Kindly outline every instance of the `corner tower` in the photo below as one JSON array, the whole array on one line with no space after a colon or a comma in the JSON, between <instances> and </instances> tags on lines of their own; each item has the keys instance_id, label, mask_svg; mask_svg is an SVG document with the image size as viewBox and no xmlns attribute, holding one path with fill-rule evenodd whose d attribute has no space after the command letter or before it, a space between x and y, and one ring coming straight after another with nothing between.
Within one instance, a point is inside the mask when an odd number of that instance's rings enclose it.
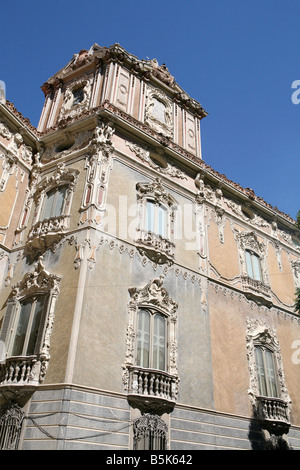
<instances>
[{"instance_id":1,"label":"corner tower","mask_svg":"<svg viewBox=\"0 0 300 470\"><path fill-rule=\"evenodd\" d=\"M151 136L166 145L180 146L197 159L201 158L200 120L208 114L200 104L188 96L179 86L164 64L160 66L156 59L150 60L139 60L134 56L125 51L118 43L108 47L102 47L95 44L88 50L82 50L72 58L68 64L45 83L42 87L45 97L45 102L38 127L40 133L48 132L77 120L81 117L106 110L108 113L115 114L144 131L146 129Z\"/></svg>"}]
</instances>

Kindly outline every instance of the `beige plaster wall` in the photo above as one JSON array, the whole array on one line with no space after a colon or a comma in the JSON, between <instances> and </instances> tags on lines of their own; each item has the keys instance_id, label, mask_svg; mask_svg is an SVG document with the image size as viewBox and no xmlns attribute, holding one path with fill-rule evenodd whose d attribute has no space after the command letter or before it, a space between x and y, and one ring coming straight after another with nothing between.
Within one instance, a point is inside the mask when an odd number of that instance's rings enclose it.
<instances>
[{"instance_id":1,"label":"beige plaster wall","mask_svg":"<svg viewBox=\"0 0 300 470\"><path fill-rule=\"evenodd\" d=\"M268 245L267 266L268 267L269 279L270 285L273 291L280 300L286 304L293 305L295 300L295 291L296 289L293 275L287 252L283 248L280 253L281 255L281 261L282 269L280 269L275 250L274 244L270 242Z\"/></svg>"},{"instance_id":2,"label":"beige plaster wall","mask_svg":"<svg viewBox=\"0 0 300 470\"><path fill-rule=\"evenodd\" d=\"M228 219L225 220L224 235L224 243L220 242L219 232L214 213L211 210L211 218L209 222L208 233L209 260L218 273L225 278L229 279L239 275L240 273L238 254L238 248Z\"/></svg>"},{"instance_id":3,"label":"beige plaster wall","mask_svg":"<svg viewBox=\"0 0 300 470\"><path fill-rule=\"evenodd\" d=\"M269 310L258 306L235 294L231 296L229 291L222 288L216 290L212 284L209 289L209 305L211 332L211 342L215 408L220 411L240 414L244 416L251 416L251 406L247 391L250 386L250 376L248 366L246 342L247 327L246 318L261 319L272 329L276 331L277 338L279 342L288 392L292 400L292 423L299 426L300 422L300 406L298 402L298 392L300 385L300 376L299 372L300 364L295 364L295 357L300 358L300 353L296 357L293 347L300 338L300 323L295 319L288 317L283 313L279 313L274 309Z\"/></svg>"}]
</instances>

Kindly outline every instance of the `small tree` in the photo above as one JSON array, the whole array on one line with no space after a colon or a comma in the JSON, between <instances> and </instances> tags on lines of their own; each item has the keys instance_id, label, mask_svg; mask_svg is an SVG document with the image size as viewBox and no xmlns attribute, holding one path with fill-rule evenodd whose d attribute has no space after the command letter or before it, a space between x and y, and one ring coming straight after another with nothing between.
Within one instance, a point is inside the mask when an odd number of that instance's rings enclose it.
<instances>
[{"instance_id":1,"label":"small tree","mask_svg":"<svg viewBox=\"0 0 300 470\"><path fill-rule=\"evenodd\" d=\"M296 224L295 224L298 229L300 229L300 209L297 213L296 218Z\"/></svg>"},{"instance_id":2,"label":"small tree","mask_svg":"<svg viewBox=\"0 0 300 470\"><path fill-rule=\"evenodd\" d=\"M297 288L296 291L296 296L294 308L296 312L300 313L300 288Z\"/></svg>"}]
</instances>

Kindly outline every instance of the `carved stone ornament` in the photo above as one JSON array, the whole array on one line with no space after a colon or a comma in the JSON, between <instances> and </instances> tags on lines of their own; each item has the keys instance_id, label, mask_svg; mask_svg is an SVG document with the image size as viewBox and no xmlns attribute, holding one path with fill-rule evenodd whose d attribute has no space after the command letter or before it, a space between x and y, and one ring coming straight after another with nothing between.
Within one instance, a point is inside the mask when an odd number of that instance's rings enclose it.
<instances>
[{"instance_id":1,"label":"carved stone ornament","mask_svg":"<svg viewBox=\"0 0 300 470\"><path fill-rule=\"evenodd\" d=\"M170 208L177 205L175 199L168 193L166 191L163 186L160 178L155 178L153 182L149 183L139 183L136 185L137 193L138 200L141 200L145 198L152 198L154 202L160 204L164 204Z\"/></svg>"},{"instance_id":2,"label":"carved stone ornament","mask_svg":"<svg viewBox=\"0 0 300 470\"><path fill-rule=\"evenodd\" d=\"M4 137L5 139L9 140L11 139L13 134L11 132L7 124L3 122L0 122L0 136Z\"/></svg>"},{"instance_id":3,"label":"carved stone ornament","mask_svg":"<svg viewBox=\"0 0 300 470\"><path fill-rule=\"evenodd\" d=\"M58 295L59 291L58 287L61 277L54 274L50 274L45 270L42 262L44 258L40 257L37 263L34 264L34 271L25 274L22 280L12 286L12 296L20 299L26 297L34 296L36 294L49 293L51 290L53 294Z\"/></svg>"},{"instance_id":4,"label":"carved stone ornament","mask_svg":"<svg viewBox=\"0 0 300 470\"><path fill-rule=\"evenodd\" d=\"M177 311L178 303L171 299L167 291L163 286L164 276L158 278L153 279L145 286L141 288L135 287L129 289L130 298L129 305L129 319L127 328L126 343L126 352L125 361L123 365L123 384L128 393L128 400L131 406L139 408L141 412L154 412L159 414L172 412L177 399L179 381L177 363ZM168 319L169 339L168 364L168 372L151 369L146 369L135 366L135 347L137 328L138 314L139 308L150 308L161 313Z\"/></svg>"},{"instance_id":5,"label":"carved stone ornament","mask_svg":"<svg viewBox=\"0 0 300 470\"><path fill-rule=\"evenodd\" d=\"M238 232L237 235L238 242L239 244L240 258L242 262L242 275L247 275L246 265L244 259L246 249L252 251L257 254L259 258L263 261L265 254L265 244L259 241L257 235L252 231L249 232L247 231L245 232Z\"/></svg>"},{"instance_id":6,"label":"carved stone ornament","mask_svg":"<svg viewBox=\"0 0 300 470\"><path fill-rule=\"evenodd\" d=\"M300 288L300 260L296 260L291 262L294 274L295 284L297 288Z\"/></svg>"},{"instance_id":7,"label":"carved stone ornament","mask_svg":"<svg viewBox=\"0 0 300 470\"><path fill-rule=\"evenodd\" d=\"M162 133L165 137L172 138L173 136L173 114L172 107L171 103L165 94L161 91L157 89L153 88L148 88L147 93L146 99L145 114L145 123L147 124L157 132Z\"/></svg>"},{"instance_id":8,"label":"carved stone ornament","mask_svg":"<svg viewBox=\"0 0 300 470\"><path fill-rule=\"evenodd\" d=\"M112 140L115 130L110 122L104 122L99 120L98 124L95 129L89 146L85 169L86 169L86 175L85 186L80 210L81 210L80 224L87 224L94 223L98 224L102 222L105 209L105 203L109 176L112 165L112 154L114 150L114 145Z\"/></svg>"},{"instance_id":9,"label":"carved stone ornament","mask_svg":"<svg viewBox=\"0 0 300 470\"><path fill-rule=\"evenodd\" d=\"M34 202L38 203L41 196L44 192L49 190L52 188L61 184L68 184L69 190L73 190L78 178L79 170L69 168L63 163L58 163L52 176L48 177L48 176L43 179L37 186L36 190L33 196Z\"/></svg>"},{"instance_id":10,"label":"carved stone ornament","mask_svg":"<svg viewBox=\"0 0 300 470\"><path fill-rule=\"evenodd\" d=\"M290 424L290 415L291 401L285 383L281 353L279 344L275 330L273 330L264 322L260 319L251 319L247 318L247 333L246 338L248 365L250 376L250 387L248 391L249 396L254 409L255 416L262 421L264 426L273 434L287 432ZM255 346L257 345L267 347L273 353L276 364L277 379L279 391L279 398L260 397L260 393L255 355Z\"/></svg>"},{"instance_id":11,"label":"carved stone ornament","mask_svg":"<svg viewBox=\"0 0 300 470\"><path fill-rule=\"evenodd\" d=\"M139 183L136 185L137 193L137 199L140 206L139 211L138 237L136 241L138 251L140 252L143 257L148 257L154 264L161 264L168 263L170 266L174 261L175 249L175 245L173 242L174 222L175 212L177 205L175 200L164 188L160 179L156 178L152 183ZM146 230L145 231L144 222L146 210L146 203L150 200L156 205L164 206L167 211L167 232L164 237L152 231Z\"/></svg>"},{"instance_id":12,"label":"carved stone ornament","mask_svg":"<svg viewBox=\"0 0 300 470\"><path fill-rule=\"evenodd\" d=\"M8 302L6 314L4 322L5 327L2 330L2 340L7 344L9 341L9 334L12 323L22 301L29 299L34 299L38 296L46 296L47 302L43 313L44 317L41 321L44 328L38 334L42 334L38 344L39 349L34 355L28 356L21 356L7 357L5 363L0 365L0 393L8 396L12 389L14 394L21 394L31 390L44 380L50 357L49 351L50 347L50 342L54 319L54 312L55 304L59 291L59 284L62 277L46 272L41 257L34 266L34 271L26 273L22 279L12 287L12 291L11 296Z\"/></svg>"},{"instance_id":13,"label":"carved stone ornament","mask_svg":"<svg viewBox=\"0 0 300 470\"><path fill-rule=\"evenodd\" d=\"M135 287L128 289L131 297L131 304L140 305L149 305L156 306L164 310L171 319L172 321L176 321L177 317L176 313L178 306L177 302L173 301L170 297L167 291L163 286L164 275L154 279L144 287L140 288Z\"/></svg>"},{"instance_id":14,"label":"carved stone ornament","mask_svg":"<svg viewBox=\"0 0 300 470\"><path fill-rule=\"evenodd\" d=\"M59 163L56 168L52 176L44 178L41 182L37 184L36 189L31 198L35 201L36 209L33 224L28 234L28 238L25 245L25 251L26 255L34 255L37 253L42 253L51 246L56 246L68 229L69 225L71 202L77 180L78 180L79 170L66 167L65 163ZM43 201L48 191L62 185L67 186L62 213L60 215L41 220L41 216Z\"/></svg>"},{"instance_id":15,"label":"carved stone ornament","mask_svg":"<svg viewBox=\"0 0 300 470\"><path fill-rule=\"evenodd\" d=\"M163 157L159 156L155 158L155 153L149 149L140 145L130 142L126 141L126 144L129 148L132 151L144 162L148 163L150 167L154 169L160 173L172 177L176 177L182 179L187 179L186 175L179 169L167 162ZM153 153L154 157L152 158Z\"/></svg>"},{"instance_id":16,"label":"carved stone ornament","mask_svg":"<svg viewBox=\"0 0 300 470\"><path fill-rule=\"evenodd\" d=\"M91 78L85 77L87 78L81 78L75 81L66 89L64 97L64 101L60 111L58 121L68 118L72 118L78 114L84 112L88 107L90 102L92 82ZM82 99L76 101L75 95L76 91L82 89Z\"/></svg>"}]
</instances>

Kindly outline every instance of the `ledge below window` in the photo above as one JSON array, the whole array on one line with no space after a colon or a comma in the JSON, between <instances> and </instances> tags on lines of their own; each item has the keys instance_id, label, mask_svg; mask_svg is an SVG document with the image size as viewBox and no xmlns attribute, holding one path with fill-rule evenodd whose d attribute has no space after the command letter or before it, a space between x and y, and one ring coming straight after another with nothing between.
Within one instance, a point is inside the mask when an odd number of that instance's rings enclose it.
<instances>
[{"instance_id":1,"label":"ledge below window","mask_svg":"<svg viewBox=\"0 0 300 470\"><path fill-rule=\"evenodd\" d=\"M172 264L174 261L175 244L169 240L164 238L161 236L149 231L140 231L140 236L136 243L137 243L137 247L141 254L146 256L152 261L158 264L162 264L167 263Z\"/></svg>"},{"instance_id":2,"label":"ledge below window","mask_svg":"<svg viewBox=\"0 0 300 470\"><path fill-rule=\"evenodd\" d=\"M159 415L173 411L177 399L178 389L178 377L174 376L162 371L151 369L146 369L138 367L129 367L129 378L128 401L133 408L138 408L143 413L154 413Z\"/></svg>"},{"instance_id":3,"label":"ledge below window","mask_svg":"<svg viewBox=\"0 0 300 470\"><path fill-rule=\"evenodd\" d=\"M62 215L57 217L53 217L40 221L33 225L29 233L25 248L26 254L30 254L37 251L39 252L43 252L49 247L54 244L58 243L64 235L69 226L69 220L70 216Z\"/></svg>"},{"instance_id":4,"label":"ledge below window","mask_svg":"<svg viewBox=\"0 0 300 470\"><path fill-rule=\"evenodd\" d=\"M4 364L0 364L0 390L4 387L22 387L26 386L30 387L34 387L38 385L43 381L48 363L48 358L37 355L32 356L18 356L7 358Z\"/></svg>"},{"instance_id":5,"label":"ledge below window","mask_svg":"<svg viewBox=\"0 0 300 470\"><path fill-rule=\"evenodd\" d=\"M287 402L280 398L266 397L260 396L256 398L257 402L257 416L261 423L262 427L270 432L270 434L281 436L288 433L290 427L289 412L289 407Z\"/></svg>"},{"instance_id":6,"label":"ledge below window","mask_svg":"<svg viewBox=\"0 0 300 470\"><path fill-rule=\"evenodd\" d=\"M252 298L255 300L259 300L263 303L267 304L271 304L271 288L267 285L265 284L261 281L255 280L250 277L246 276L244 276L240 279L242 279L242 287L247 297Z\"/></svg>"}]
</instances>

